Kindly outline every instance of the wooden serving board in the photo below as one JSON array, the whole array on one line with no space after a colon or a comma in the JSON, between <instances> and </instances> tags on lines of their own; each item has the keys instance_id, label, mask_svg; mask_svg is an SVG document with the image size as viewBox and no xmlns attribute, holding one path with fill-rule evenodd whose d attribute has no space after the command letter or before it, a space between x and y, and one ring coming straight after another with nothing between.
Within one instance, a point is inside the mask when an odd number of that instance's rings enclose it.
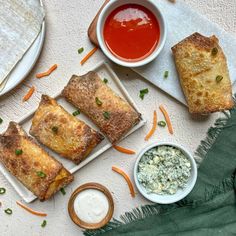
<instances>
[{"instance_id":1,"label":"wooden serving board","mask_svg":"<svg viewBox=\"0 0 236 236\"><path fill-rule=\"evenodd\" d=\"M110 0L105 0L104 4L101 7L93 20L90 25L88 29L88 36L91 42L98 47L99 47L99 44L97 38L96 31L96 27L99 15L101 11L104 7L109 1Z\"/></svg>"}]
</instances>

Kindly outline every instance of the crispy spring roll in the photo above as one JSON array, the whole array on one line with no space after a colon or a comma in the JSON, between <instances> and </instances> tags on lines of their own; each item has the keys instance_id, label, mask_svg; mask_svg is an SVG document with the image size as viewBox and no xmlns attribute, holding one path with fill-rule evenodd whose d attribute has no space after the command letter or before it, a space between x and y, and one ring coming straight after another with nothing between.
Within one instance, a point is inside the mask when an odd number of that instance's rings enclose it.
<instances>
[{"instance_id":1,"label":"crispy spring roll","mask_svg":"<svg viewBox=\"0 0 236 236\"><path fill-rule=\"evenodd\" d=\"M234 105L232 97L232 88L227 65L227 61L222 49L218 44L218 40L215 36L207 37L203 36L198 33L194 33L194 34L186 38L172 48L173 53L181 85L188 104L190 113L197 114L205 114L228 109L231 109Z\"/></svg>"},{"instance_id":2,"label":"crispy spring roll","mask_svg":"<svg viewBox=\"0 0 236 236\"><path fill-rule=\"evenodd\" d=\"M67 170L56 160L47 153L31 139L17 123L11 122L6 132L2 135L0 135L0 161L10 173L18 179L21 183L38 197L42 201L49 199L51 196L63 187L73 181L73 175Z\"/></svg>"},{"instance_id":3,"label":"crispy spring roll","mask_svg":"<svg viewBox=\"0 0 236 236\"><path fill-rule=\"evenodd\" d=\"M86 124L69 113L62 107L53 99L46 95L42 95L42 98L38 108L33 118L32 125L30 130L30 134L34 136L37 140L67 159L72 160L76 164L78 164L86 158L93 149L96 146L103 140L103 136L99 133L91 128Z\"/></svg>"},{"instance_id":4,"label":"crispy spring roll","mask_svg":"<svg viewBox=\"0 0 236 236\"><path fill-rule=\"evenodd\" d=\"M82 76L73 75L68 84L64 89L62 93L66 100L71 103L78 108L88 116L100 129L103 133L107 136L111 143L114 143L118 141L135 125L140 121L140 114L133 109L131 105L113 92L99 77L95 72L90 72Z\"/></svg>"}]
</instances>

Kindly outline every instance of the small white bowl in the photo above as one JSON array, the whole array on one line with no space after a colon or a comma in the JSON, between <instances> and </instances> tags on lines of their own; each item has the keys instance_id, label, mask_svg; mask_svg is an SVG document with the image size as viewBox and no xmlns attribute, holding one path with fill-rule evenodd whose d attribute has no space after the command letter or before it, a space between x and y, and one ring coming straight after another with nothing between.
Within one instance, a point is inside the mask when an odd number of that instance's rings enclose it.
<instances>
[{"instance_id":1,"label":"small white bowl","mask_svg":"<svg viewBox=\"0 0 236 236\"><path fill-rule=\"evenodd\" d=\"M179 201L188 195L192 190L196 182L197 178L197 166L195 161L193 157L186 149L179 145L173 143L165 142L160 142L158 143L154 143L148 146L141 151L138 156L134 167L134 177L135 183L140 193L147 199L153 202L161 204L170 204ZM183 152L184 155L190 160L191 166L191 174L187 183L187 185L184 189L180 189L179 187L178 191L175 194L171 195L167 194L161 195L154 193L147 193L147 192L143 185L139 182L137 177L138 167L140 160L144 154L144 153L153 148L160 146L170 146L175 147Z\"/></svg>"},{"instance_id":2,"label":"small white bowl","mask_svg":"<svg viewBox=\"0 0 236 236\"><path fill-rule=\"evenodd\" d=\"M159 54L163 48L166 40L167 31L167 27L163 16L161 12L155 3L151 0L110 0L110 1L102 10L98 18L98 20L96 30L97 37L99 44L100 47L103 52L109 59L118 64L122 66L129 67L137 67L142 66L150 62L156 58ZM105 44L103 36L104 24L107 18L114 9L126 4L136 4L141 5L145 7L151 11L156 17L160 27L160 38L159 43L156 48L151 55L150 55L142 60L133 62L129 62L119 59L112 54Z\"/></svg>"}]
</instances>

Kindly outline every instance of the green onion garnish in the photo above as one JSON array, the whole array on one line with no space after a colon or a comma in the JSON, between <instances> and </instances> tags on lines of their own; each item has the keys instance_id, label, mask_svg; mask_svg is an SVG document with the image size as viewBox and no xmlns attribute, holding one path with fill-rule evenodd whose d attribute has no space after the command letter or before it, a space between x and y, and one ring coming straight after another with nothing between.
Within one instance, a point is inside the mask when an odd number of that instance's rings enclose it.
<instances>
[{"instance_id":1,"label":"green onion garnish","mask_svg":"<svg viewBox=\"0 0 236 236\"><path fill-rule=\"evenodd\" d=\"M6 191L6 189L4 188L0 188L0 194L4 194Z\"/></svg>"},{"instance_id":2,"label":"green onion garnish","mask_svg":"<svg viewBox=\"0 0 236 236\"><path fill-rule=\"evenodd\" d=\"M168 78L169 74L169 71L165 71L164 73L164 77L165 79Z\"/></svg>"},{"instance_id":3,"label":"green onion garnish","mask_svg":"<svg viewBox=\"0 0 236 236\"><path fill-rule=\"evenodd\" d=\"M80 114L80 110L77 110L73 112L72 115L75 116L79 115Z\"/></svg>"},{"instance_id":4,"label":"green onion garnish","mask_svg":"<svg viewBox=\"0 0 236 236\"><path fill-rule=\"evenodd\" d=\"M211 53L213 56L217 55L218 51L218 49L216 47L212 49Z\"/></svg>"},{"instance_id":5,"label":"green onion garnish","mask_svg":"<svg viewBox=\"0 0 236 236\"><path fill-rule=\"evenodd\" d=\"M3 119L1 117L0 119L0 124L4 123L3 122Z\"/></svg>"},{"instance_id":6,"label":"green onion garnish","mask_svg":"<svg viewBox=\"0 0 236 236\"><path fill-rule=\"evenodd\" d=\"M66 193L65 189L63 188L61 188L60 191L64 196Z\"/></svg>"},{"instance_id":7,"label":"green onion garnish","mask_svg":"<svg viewBox=\"0 0 236 236\"><path fill-rule=\"evenodd\" d=\"M104 78L103 81L105 84L108 83L108 79Z\"/></svg>"},{"instance_id":8,"label":"green onion garnish","mask_svg":"<svg viewBox=\"0 0 236 236\"><path fill-rule=\"evenodd\" d=\"M8 208L4 210L5 213L9 215L13 214L12 213L12 210L9 208Z\"/></svg>"},{"instance_id":9,"label":"green onion garnish","mask_svg":"<svg viewBox=\"0 0 236 236\"><path fill-rule=\"evenodd\" d=\"M46 177L46 174L45 173L41 171L38 171L36 172L39 177L44 178Z\"/></svg>"},{"instance_id":10,"label":"green onion garnish","mask_svg":"<svg viewBox=\"0 0 236 236\"><path fill-rule=\"evenodd\" d=\"M223 80L223 76L219 75L217 76L216 77L216 82L218 83Z\"/></svg>"},{"instance_id":11,"label":"green onion garnish","mask_svg":"<svg viewBox=\"0 0 236 236\"><path fill-rule=\"evenodd\" d=\"M157 126L164 127L166 126L166 122L164 121L159 121L158 124L159 125Z\"/></svg>"},{"instance_id":12,"label":"green onion garnish","mask_svg":"<svg viewBox=\"0 0 236 236\"><path fill-rule=\"evenodd\" d=\"M147 87L146 89L140 90L140 92L139 97L143 100L146 93L147 95L149 91Z\"/></svg>"},{"instance_id":13,"label":"green onion garnish","mask_svg":"<svg viewBox=\"0 0 236 236\"><path fill-rule=\"evenodd\" d=\"M47 225L47 221L45 220L44 220L41 225L42 228L43 226L43 228Z\"/></svg>"},{"instance_id":14,"label":"green onion garnish","mask_svg":"<svg viewBox=\"0 0 236 236\"><path fill-rule=\"evenodd\" d=\"M52 129L53 133L57 134L58 132L58 127L57 126L53 126Z\"/></svg>"},{"instance_id":15,"label":"green onion garnish","mask_svg":"<svg viewBox=\"0 0 236 236\"><path fill-rule=\"evenodd\" d=\"M22 154L23 153L22 149L17 149L16 148L15 153L17 156Z\"/></svg>"},{"instance_id":16,"label":"green onion garnish","mask_svg":"<svg viewBox=\"0 0 236 236\"><path fill-rule=\"evenodd\" d=\"M110 117L110 113L106 111L102 113L104 114L103 115L105 119L109 119Z\"/></svg>"},{"instance_id":17,"label":"green onion garnish","mask_svg":"<svg viewBox=\"0 0 236 236\"><path fill-rule=\"evenodd\" d=\"M100 106L103 104L99 98L97 96L95 99L97 105Z\"/></svg>"},{"instance_id":18,"label":"green onion garnish","mask_svg":"<svg viewBox=\"0 0 236 236\"><path fill-rule=\"evenodd\" d=\"M78 53L81 54L84 50L84 48L82 47L78 49Z\"/></svg>"}]
</instances>

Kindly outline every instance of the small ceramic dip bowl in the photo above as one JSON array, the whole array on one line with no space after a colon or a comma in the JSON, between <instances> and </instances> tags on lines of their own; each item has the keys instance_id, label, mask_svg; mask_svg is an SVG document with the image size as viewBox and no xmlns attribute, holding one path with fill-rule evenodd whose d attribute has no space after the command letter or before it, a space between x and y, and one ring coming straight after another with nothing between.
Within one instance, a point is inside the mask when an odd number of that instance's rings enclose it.
<instances>
[{"instance_id":1,"label":"small ceramic dip bowl","mask_svg":"<svg viewBox=\"0 0 236 236\"><path fill-rule=\"evenodd\" d=\"M102 227L108 223L111 219L114 211L114 204L112 196L107 188L100 184L96 183L88 183L81 186L74 191L71 196L68 203L68 211L71 218L73 222L82 228L87 229L97 229Z\"/></svg>"},{"instance_id":2,"label":"small ceramic dip bowl","mask_svg":"<svg viewBox=\"0 0 236 236\"><path fill-rule=\"evenodd\" d=\"M139 154L134 167L134 177L135 183L139 191L144 197L153 202L161 204L170 204L179 201L188 195L192 190L196 182L197 178L197 166L195 161L192 155L183 147L174 143L164 142L162 143L155 143L148 146L142 150Z\"/></svg>"},{"instance_id":3,"label":"small ceramic dip bowl","mask_svg":"<svg viewBox=\"0 0 236 236\"><path fill-rule=\"evenodd\" d=\"M96 33L99 45L104 54L112 61L122 66L129 67L137 67L145 65L155 59L160 53L164 46L167 35L167 26L165 22L164 17L159 9L158 4L151 0L110 0L100 13L97 22ZM158 36L158 41L154 44L150 43L157 34ZM141 9L138 14L138 6L147 11L143 13ZM131 9L123 9L123 7L130 5ZM151 32L157 27L158 31ZM145 31L141 31L146 27L148 27ZM119 13L115 13L118 9ZM137 15L130 16L135 13ZM119 27L120 32L117 31ZM140 55L142 51L144 54ZM135 57L137 53L139 56ZM145 49L149 50L148 53ZM146 23L150 21L152 23ZM109 40L110 44L107 44ZM109 24L107 26L108 20Z\"/></svg>"}]
</instances>

